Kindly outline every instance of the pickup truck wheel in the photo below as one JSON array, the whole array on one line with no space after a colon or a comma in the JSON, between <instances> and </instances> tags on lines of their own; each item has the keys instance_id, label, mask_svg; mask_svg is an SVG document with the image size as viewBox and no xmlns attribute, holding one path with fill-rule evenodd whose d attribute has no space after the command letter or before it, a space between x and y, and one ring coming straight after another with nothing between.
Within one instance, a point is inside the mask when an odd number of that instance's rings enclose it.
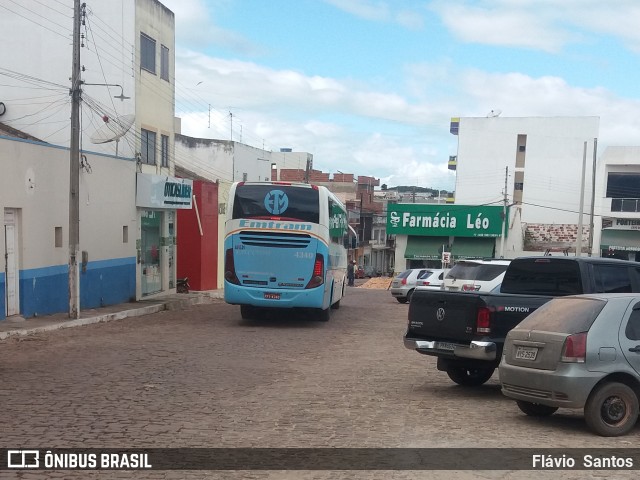
<instances>
[{"instance_id":1,"label":"pickup truck wheel","mask_svg":"<svg viewBox=\"0 0 640 480\"><path fill-rule=\"evenodd\" d=\"M407 303L408 299L407 297L396 297L396 300L400 303L405 304L403 303Z\"/></svg>"},{"instance_id":2,"label":"pickup truck wheel","mask_svg":"<svg viewBox=\"0 0 640 480\"><path fill-rule=\"evenodd\" d=\"M639 402L636 393L627 385L616 382L609 382L596 387L589 397L584 408L584 414L587 425L596 433L602 436L610 437L623 435L633 429L638 419L639 409Z\"/></svg>"},{"instance_id":3,"label":"pickup truck wheel","mask_svg":"<svg viewBox=\"0 0 640 480\"><path fill-rule=\"evenodd\" d=\"M546 405L517 400L517 404L520 410L527 415L537 417L550 416L558 410L558 407L553 407Z\"/></svg>"},{"instance_id":4,"label":"pickup truck wheel","mask_svg":"<svg viewBox=\"0 0 640 480\"><path fill-rule=\"evenodd\" d=\"M496 368L469 368L457 366L448 366L446 371L451 380L462 386L469 386L467 387L479 386L487 382L492 376Z\"/></svg>"}]
</instances>

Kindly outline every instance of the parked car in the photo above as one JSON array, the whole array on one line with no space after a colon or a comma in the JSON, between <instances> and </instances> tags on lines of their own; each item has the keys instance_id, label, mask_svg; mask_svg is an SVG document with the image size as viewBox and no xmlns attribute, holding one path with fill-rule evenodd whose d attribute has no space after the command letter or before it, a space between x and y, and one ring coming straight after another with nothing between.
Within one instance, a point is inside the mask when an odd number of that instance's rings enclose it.
<instances>
[{"instance_id":1,"label":"parked car","mask_svg":"<svg viewBox=\"0 0 640 480\"><path fill-rule=\"evenodd\" d=\"M635 427L639 413L640 377L640 293L604 293L562 297L554 299L538 309L508 333L499 372L503 393L516 401L521 411L530 416L550 416L559 408L582 408L587 425L596 433L603 436L617 436L626 434Z\"/></svg>"},{"instance_id":2,"label":"parked car","mask_svg":"<svg viewBox=\"0 0 640 480\"><path fill-rule=\"evenodd\" d=\"M371 278L375 276L377 276L373 266L369 265L364 267L364 273L365 277Z\"/></svg>"},{"instance_id":3,"label":"parked car","mask_svg":"<svg viewBox=\"0 0 640 480\"><path fill-rule=\"evenodd\" d=\"M443 285L444 273L446 272L442 269L432 269L428 270L419 276L416 281L416 289L435 290L440 290Z\"/></svg>"},{"instance_id":4,"label":"parked car","mask_svg":"<svg viewBox=\"0 0 640 480\"><path fill-rule=\"evenodd\" d=\"M458 261L446 275L444 281L444 290L451 291L484 292L491 291L494 287L501 283L508 265L512 261L503 259L490 259L486 260L464 260Z\"/></svg>"},{"instance_id":5,"label":"parked car","mask_svg":"<svg viewBox=\"0 0 640 480\"><path fill-rule=\"evenodd\" d=\"M407 303L410 299L416 287L417 280L428 272L431 272L435 269L423 268L418 268L416 269L409 269L400 273L393 279L389 289L393 297L400 303Z\"/></svg>"}]
</instances>

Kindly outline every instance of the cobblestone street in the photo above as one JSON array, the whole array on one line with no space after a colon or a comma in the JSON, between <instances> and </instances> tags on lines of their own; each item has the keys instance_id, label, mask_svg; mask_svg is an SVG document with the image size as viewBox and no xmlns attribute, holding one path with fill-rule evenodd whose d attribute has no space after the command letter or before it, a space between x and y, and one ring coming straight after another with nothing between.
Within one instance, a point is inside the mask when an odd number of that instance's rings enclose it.
<instances>
[{"instance_id":1,"label":"cobblestone street","mask_svg":"<svg viewBox=\"0 0 640 480\"><path fill-rule=\"evenodd\" d=\"M385 289L350 288L347 296L327 324L289 315L249 322L241 320L239 308L220 301L208 305L22 337L12 337L0 343L0 402L2 406L2 447L11 448L278 447L477 447L566 448L637 447L640 443L640 426L624 438L602 438L589 433L580 412L564 410L547 419L526 418L500 391L497 375L482 388L466 389L453 384L445 373L436 371L434 359L405 349L402 344L408 306L397 303ZM149 471L141 472L28 472L6 478L492 478L574 478L636 478L635 472L509 472L505 471L407 472L176 472Z\"/></svg>"}]
</instances>

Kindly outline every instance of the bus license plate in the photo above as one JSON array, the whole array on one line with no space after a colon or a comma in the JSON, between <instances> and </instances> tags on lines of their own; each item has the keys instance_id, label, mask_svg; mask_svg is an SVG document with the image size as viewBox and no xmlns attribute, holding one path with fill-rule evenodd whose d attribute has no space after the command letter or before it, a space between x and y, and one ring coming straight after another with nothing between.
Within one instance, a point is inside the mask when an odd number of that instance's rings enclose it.
<instances>
[{"instance_id":1,"label":"bus license plate","mask_svg":"<svg viewBox=\"0 0 640 480\"><path fill-rule=\"evenodd\" d=\"M264 295L264 299L276 300L280 300L280 293L269 292L265 292Z\"/></svg>"},{"instance_id":2,"label":"bus license plate","mask_svg":"<svg viewBox=\"0 0 640 480\"><path fill-rule=\"evenodd\" d=\"M517 346L515 356L516 359L527 360L533 361L537 358L538 348L519 346Z\"/></svg>"},{"instance_id":3,"label":"bus license plate","mask_svg":"<svg viewBox=\"0 0 640 480\"><path fill-rule=\"evenodd\" d=\"M445 342L436 342L436 348L441 350L445 350L452 351L455 349L455 345L453 343Z\"/></svg>"}]
</instances>

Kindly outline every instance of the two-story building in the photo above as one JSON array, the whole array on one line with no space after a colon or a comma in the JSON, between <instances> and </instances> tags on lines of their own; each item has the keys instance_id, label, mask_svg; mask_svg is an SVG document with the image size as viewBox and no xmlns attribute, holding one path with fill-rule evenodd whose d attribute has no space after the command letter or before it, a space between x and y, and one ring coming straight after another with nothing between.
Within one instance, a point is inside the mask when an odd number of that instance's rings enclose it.
<instances>
[{"instance_id":1,"label":"two-story building","mask_svg":"<svg viewBox=\"0 0 640 480\"><path fill-rule=\"evenodd\" d=\"M10 275L0 274L0 289L9 300L0 311L0 317L19 314L27 316L65 311L68 304L70 205L70 166L71 124L69 120L74 22L80 27L77 44L80 52L80 141L79 196L80 309L139 299L168 291L175 287L175 242L176 210L191 207L191 182L174 177L175 15L157 0L118 0L81 5L77 11L48 10L48 19L59 27L46 29L37 13L43 7L40 1L24 0L25 16L6 11L0 18L4 47L0 52L5 75L0 121L6 126L0 149L0 160L7 175L3 175L0 202L5 234L0 237L0 249L5 255L5 269ZM27 139L8 131L25 133Z\"/></svg>"}]
</instances>

